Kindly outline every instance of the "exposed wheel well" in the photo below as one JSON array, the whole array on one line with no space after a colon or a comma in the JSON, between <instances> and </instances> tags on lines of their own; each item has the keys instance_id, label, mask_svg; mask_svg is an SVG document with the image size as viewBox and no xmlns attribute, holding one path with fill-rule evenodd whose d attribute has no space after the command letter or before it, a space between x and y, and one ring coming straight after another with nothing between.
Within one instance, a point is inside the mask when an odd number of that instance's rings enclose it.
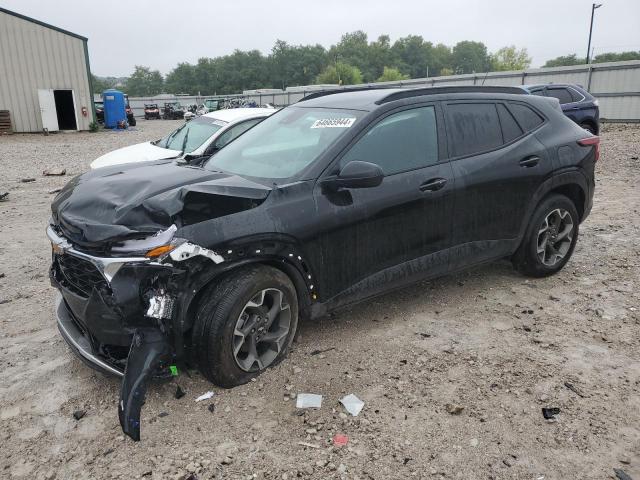
<instances>
[{"instance_id":1,"label":"exposed wheel well","mask_svg":"<svg viewBox=\"0 0 640 480\"><path fill-rule=\"evenodd\" d=\"M599 133L598 124L593 120L585 120L581 122L580 121L580 125L584 125L587 124L592 127L592 128L596 135Z\"/></svg>"},{"instance_id":2,"label":"exposed wheel well","mask_svg":"<svg viewBox=\"0 0 640 480\"><path fill-rule=\"evenodd\" d=\"M585 201L585 193L579 185L575 184L566 184L555 188L547 193L546 197L553 194L561 194L569 198L573 202L575 206L579 216L579 220L582 221L584 215Z\"/></svg>"}]
</instances>

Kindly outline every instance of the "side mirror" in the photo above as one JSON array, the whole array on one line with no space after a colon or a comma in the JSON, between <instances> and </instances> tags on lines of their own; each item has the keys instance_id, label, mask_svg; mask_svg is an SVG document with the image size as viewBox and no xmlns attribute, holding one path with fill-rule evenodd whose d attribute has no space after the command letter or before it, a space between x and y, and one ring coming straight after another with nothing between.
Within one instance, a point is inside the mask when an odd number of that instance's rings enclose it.
<instances>
[{"instance_id":1,"label":"side mirror","mask_svg":"<svg viewBox=\"0 0 640 480\"><path fill-rule=\"evenodd\" d=\"M328 177L322 181L322 186L327 189L336 191L341 188L368 188L375 187L381 184L384 178L384 174L380 166L372 163L361 161L352 161L345 165L337 176Z\"/></svg>"}]
</instances>

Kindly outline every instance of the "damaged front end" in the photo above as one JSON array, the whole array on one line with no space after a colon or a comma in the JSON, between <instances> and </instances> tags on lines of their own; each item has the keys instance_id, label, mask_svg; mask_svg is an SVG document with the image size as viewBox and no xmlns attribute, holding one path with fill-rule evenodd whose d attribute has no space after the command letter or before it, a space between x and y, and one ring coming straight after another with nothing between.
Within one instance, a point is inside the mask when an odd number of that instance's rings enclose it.
<instances>
[{"instance_id":1,"label":"damaged front end","mask_svg":"<svg viewBox=\"0 0 640 480\"><path fill-rule=\"evenodd\" d=\"M122 377L121 393L118 411L123 432L136 441L140 439L140 414L149 381L154 378L168 378L171 365L182 365L184 322L180 312L182 298L187 297L191 287L184 262L189 260L191 270L221 263L224 259L215 252L174 237L176 230L174 226L147 238L120 242L118 247L111 248L111 256L98 255L77 249L57 231L55 225L50 225L47 234L52 244L52 263L50 274L52 283L60 292L56 308L59 329L64 339L79 357L93 368L106 373Z\"/></svg>"}]
</instances>

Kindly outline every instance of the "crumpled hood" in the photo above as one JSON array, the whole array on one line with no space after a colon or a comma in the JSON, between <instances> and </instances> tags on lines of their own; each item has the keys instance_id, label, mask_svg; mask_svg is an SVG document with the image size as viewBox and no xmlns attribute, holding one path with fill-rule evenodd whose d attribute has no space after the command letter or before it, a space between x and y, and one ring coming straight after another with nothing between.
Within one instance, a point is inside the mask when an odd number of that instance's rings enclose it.
<instances>
[{"instance_id":1,"label":"crumpled hood","mask_svg":"<svg viewBox=\"0 0 640 480\"><path fill-rule=\"evenodd\" d=\"M52 202L52 211L54 220L74 242L92 244L154 233L167 228L174 224L180 226L230 214L257 206L269 195L270 188L238 176L165 161L100 168L76 177L69 182Z\"/></svg>"},{"instance_id":2,"label":"crumpled hood","mask_svg":"<svg viewBox=\"0 0 640 480\"><path fill-rule=\"evenodd\" d=\"M92 169L129 163L151 161L178 157L183 152L170 149L162 148L154 145L150 142L146 142L129 146L118 149L101 156L94 160L90 165Z\"/></svg>"}]
</instances>

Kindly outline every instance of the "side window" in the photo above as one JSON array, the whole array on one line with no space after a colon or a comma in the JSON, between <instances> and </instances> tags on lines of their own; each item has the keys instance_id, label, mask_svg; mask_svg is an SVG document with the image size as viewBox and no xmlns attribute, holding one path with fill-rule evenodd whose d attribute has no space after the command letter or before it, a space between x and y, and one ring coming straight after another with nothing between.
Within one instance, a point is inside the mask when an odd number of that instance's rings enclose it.
<instances>
[{"instance_id":1,"label":"side window","mask_svg":"<svg viewBox=\"0 0 640 480\"><path fill-rule=\"evenodd\" d=\"M341 167L354 160L370 162L379 165L386 176L387 175L424 167L437 163L438 155L437 128L435 110L433 106L427 106L404 111L392 114L373 126L345 155L341 160Z\"/></svg>"},{"instance_id":2,"label":"side window","mask_svg":"<svg viewBox=\"0 0 640 480\"><path fill-rule=\"evenodd\" d=\"M547 88L547 96L557 98L560 102L560 104L572 103L573 100L569 91L565 88Z\"/></svg>"},{"instance_id":3,"label":"side window","mask_svg":"<svg viewBox=\"0 0 640 480\"><path fill-rule=\"evenodd\" d=\"M574 102L578 102L583 100L585 98L584 97L581 93L576 90L572 88L568 88L567 90L568 90L572 98L573 103Z\"/></svg>"},{"instance_id":4,"label":"side window","mask_svg":"<svg viewBox=\"0 0 640 480\"><path fill-rule=\"evenodd\" d=\"M532 90L530 93L533 95L540 96L544 96L544 89L539 89L537 90Z\"/></svg>"},{"instance_id":5,"label":"side window","mask_svg":"<svg viewBox=\"0 0 640 480\"><path fill-rule=\"evenodd\" d=\"M254 126L258 123L264 119L262 118L257 118L246 121L232 127L222 134L216 141L216 145L218 148L222 148L236 138L249 129Z\"/></svg>"},{"instance_id":6,"label":"side window","mask_svg":"<svg viewBox=\"0 0 640 480\"><path fill-rule=\"evenodd\" d=\"M447 112L454 152L455 156L469 155L493 149L502 145L503 141L496 105L492 103L474 103L464 104L459 103L447 105Z\"/></svg>"},{"instance_id":7,"label":"side window","mask_svg":"<svg viewBox=\"0 0 640 480\"><path fill-rule=\"evenodd\" d=\"M497 104L497 107L504 140L504 143L508 143L522 135L523 132L511 114L503 104Z\"/></svg>"},{"instance_id":8,"label":"side window","mask_svg":"<svg viewBox=\"0 0 640 480\"><path fill-rule=\"evenodd\" d=\"M509 103L509 109L519 124L525 132L531 131L544 122L543 118L531 108L523 104L517 103Z\"/></svg>"}]
</instances>

